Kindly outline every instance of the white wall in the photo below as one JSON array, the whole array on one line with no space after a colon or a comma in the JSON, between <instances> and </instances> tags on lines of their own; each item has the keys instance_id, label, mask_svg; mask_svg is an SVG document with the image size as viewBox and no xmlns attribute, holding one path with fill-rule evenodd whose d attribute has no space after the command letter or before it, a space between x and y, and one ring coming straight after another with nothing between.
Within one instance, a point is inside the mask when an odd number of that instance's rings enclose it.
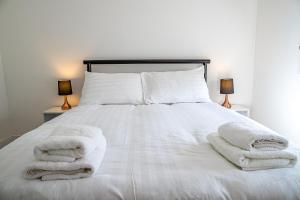
<instances>
[{"instance_id":1,"label":"white wall","mask_svg":"<svg viewBox=\"0 0 300 200\"><path fill-rule=\"evenodd\" d=\"M51 106L60 104L62 99L56 95L56 80L62 78L72 78L76 94L71 103L77 103L81 85L81 78L84 69L82 63L83 58L117 59L122 58L209 58L213 61L209 68L209 85L213 99L220 102L223 97L218 94L219 84L218 79L222 77L234 77L236 82L236 94L232 96L232 102L251 105L254 62L257 0L191 0L187 1L177 0L125 0L69 0L51 1L29 0L24 1L14 0L0 0L0 18L1 36L0 40L4 67L6 72L9 102L16 127L22 132L29 130L42 123L42 111Z\"/></svg>"},{"instance_id":2,"label":"white wall","mask_svg":"<svg viewBox=\"0 0 300 200\"><path fill-rule=\"evenodd\" d=\"M8 136L13 133L12 128L10 122L8 104L6 88L4 73L1 56L1 52L0 55L0 139Z\"/></svg>"},{"instance_id":3,"label":"white wall","mask_svg":"<svg viewBox=\"0 0 300 200\"><path fill-rule=\"evenodd\" d=\"M6 86L4 77L4 73L2 64L1 53L0 56L0 120L7 118L8 114L8 103L7 99Z\"/></svg>"},{"instance_id":4,"label":"white wall","mask_svg":"<svg viewBox=\"0 0 300 200\"><path fill-rule=\"evenodd\" d=\"M290 137L293 142L300 144L300 74L297 73L300 65L298 61L300 53L298 47L300 43L300 0L259 0L258 7L257 27L256 46L256 64L255 71L253 105L252 114L255 119Z\"/></svg>"}]
</instances>

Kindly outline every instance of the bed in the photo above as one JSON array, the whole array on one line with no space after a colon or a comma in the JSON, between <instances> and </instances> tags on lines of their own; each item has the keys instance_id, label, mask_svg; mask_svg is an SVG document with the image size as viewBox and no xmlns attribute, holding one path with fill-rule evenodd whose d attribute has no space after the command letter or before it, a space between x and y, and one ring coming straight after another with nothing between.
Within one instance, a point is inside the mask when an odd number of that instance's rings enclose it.
<instances>
[{"instance_id":1,"label":"bed","mask_svg":"<svg viewBox=\"0 0 300 200\"><path fill-rule=\"evenodd\" d=\"M148 105L81 105L46 123L34 130L24 135L0 150L0 200L21 199L39 200L48 199L80 200L86 199L213 199L300 199L300 165L298 164L293 168L254 171L242 171L226 160L209 145L206 139L206 135L217 130L218 126L228 121L247 121L252 120L233 111L226 109L215 103L205 103L152 104ZM109 144L102 165L94 176L85 179L53 181L27 180L23 179L21 174L24 166L33 160L32 150L35 144L49 135L49 127L53 124L82 124L100 127ZM300 151L296 150L298 157Z\"/></svg>"}]
</instances>

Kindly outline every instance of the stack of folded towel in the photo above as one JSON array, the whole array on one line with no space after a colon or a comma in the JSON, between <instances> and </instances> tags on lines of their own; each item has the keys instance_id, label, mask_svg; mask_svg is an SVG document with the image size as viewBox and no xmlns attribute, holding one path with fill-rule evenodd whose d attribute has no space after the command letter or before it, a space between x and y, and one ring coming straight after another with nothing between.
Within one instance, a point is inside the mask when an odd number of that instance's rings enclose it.
<instances>
[{"instance_id":1,"label":"stack of folded towel","mask_svg":"<svg viewBox=\"0 0 300 200\"><path fill-rule=\"evenodd\" d=\"M73 179L89 177L97 171L103 159L106 148L106 140L102 133L101 129L95 127L79 125L61 125L53 127L48 138L34 147L34 154L36 161L32 162L24 171L24 178L29 179L53 180L64 179Z\"/></svg>"},{"instance_id":2,"label":"stack of folded towel","mask_svg":"<svg viewBox=\"0 0 300 200\"><path fill-rule=\"evenodd\" d=\"M285 138L274 132L266 128L254 123L240 122L230 122L232 123L227 123L219 127L218 133L212 133L206 137L215 150L225 157L228 160L239 167L244 170L257 170L278 168L293 167L297 161L297 156L286 149L288 146L288 142Z\"/></svg>"}]
</instances>

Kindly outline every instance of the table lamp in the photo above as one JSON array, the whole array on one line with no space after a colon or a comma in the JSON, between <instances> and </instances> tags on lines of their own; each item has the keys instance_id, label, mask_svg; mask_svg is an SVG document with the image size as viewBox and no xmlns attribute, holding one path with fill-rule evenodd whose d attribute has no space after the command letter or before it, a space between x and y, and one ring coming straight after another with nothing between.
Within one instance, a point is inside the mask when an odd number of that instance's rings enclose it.
<instances>
[{"instance_id":1,"label":"table lamp","mask_svg":"<svg viewBox=\"0 0 300 200\"><path fill-rule=\"evenodd\" d=\"M231 108L231 105L228 98L228 94L233 94L234 92L234 86L233 79L221 79L220 82L220 93L222 94L226 94L225 97L224 103L221 105L227 108Z\"/></svg>"},{"instance_id":2,"label":"table lamp","mask_svg":"<svg viewBox=\"0 0 300 200\"><path fill-rule=\"evenodd\" d=\"M58 95L63 96L64 96L64 102L62 106L61 107L62 110L67 110L72 108L67 99L67 95L71 95L72 94L72 90L71 81L69 80L59 80L58 83Z\"/></svg>"}]
</instances>

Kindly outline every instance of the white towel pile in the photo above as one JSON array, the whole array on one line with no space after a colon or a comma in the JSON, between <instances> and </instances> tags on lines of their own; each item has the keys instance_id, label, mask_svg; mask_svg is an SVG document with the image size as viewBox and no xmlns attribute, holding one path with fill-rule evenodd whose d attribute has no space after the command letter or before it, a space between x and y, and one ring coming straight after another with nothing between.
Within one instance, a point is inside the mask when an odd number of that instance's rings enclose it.
<instances>
[{"instance_id":1,"label":"white towel pile","mask_svg":"<svg viewBox=\"0 0 300 200\"><path fill-rule=\"evenodd\" d=\"M103 159L106 148L106 140L102 133L101 129L95 127L79 125L63 125L54 127L49 137L44 141L38 144L34 148L34 155L37 161L32 162L24 171L24 178L29 179L53 180L64 179L72 179L89 177L97 171Z\"/></svg>"},{"instance_id":2,"label":"white towel pile","mask_svg":"<svg viewBox=\"0 0 300 200\"><path fill-rule=\"evenodd\" d=\"M238 122L230 122L232 123L227 123L219 127L218 133L212 133L206 137L215 150L225 157L228 160L239 167L244 170L257 170L278 168L293 167L297 161L297 156L293 153L286 149L288 146L288 142L285 138L274 132L264 127L254 123Z\"/></svg>"}]
</instances>

